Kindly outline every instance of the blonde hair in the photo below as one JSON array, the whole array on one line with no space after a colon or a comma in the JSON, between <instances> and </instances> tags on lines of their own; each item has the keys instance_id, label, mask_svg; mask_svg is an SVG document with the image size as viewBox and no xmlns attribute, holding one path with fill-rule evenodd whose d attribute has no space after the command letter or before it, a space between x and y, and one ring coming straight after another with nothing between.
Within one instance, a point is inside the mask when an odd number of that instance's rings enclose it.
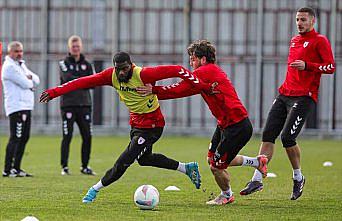
<instances>
[{"instance_id":1,"label":"blonde hair","mask_svg":"<svg viewBox=\"0 0 342 221\"><path fill-rule=\"evenodd\" d=\"M75 42L80 42L82 46L82 38L81 40L80 36L76 35L73 35L69 37L68 42L68 47L71 48L71 44Z\"/></svg>"},{"instance_id":2,"label":"blonde hair","mask_svg":"<svg viewBox=\"0 0 342 221\"><path fill-rule=\"evenodd\" d=\"M21 47L23 50L23 44L21 42L17 41L13 41L9 43L7 48L8 52L9 52L16 48Z\"/></svg>"}]
</instances>

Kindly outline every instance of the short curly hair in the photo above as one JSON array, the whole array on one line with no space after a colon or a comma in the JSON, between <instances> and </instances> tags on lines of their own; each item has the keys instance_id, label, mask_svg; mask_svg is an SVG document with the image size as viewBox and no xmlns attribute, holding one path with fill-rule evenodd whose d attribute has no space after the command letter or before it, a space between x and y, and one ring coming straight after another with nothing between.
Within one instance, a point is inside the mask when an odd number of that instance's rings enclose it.
<instances>
[{"instance_id":1,"label":"short curly hair","mask_svg":"<svg viewBox=\"0 0 342 221\"><path fill-rule=\"evenodd\" d=\"M209 41L205 40L197 40L192 43L191 43L187 49L189 56L193 55L199 58L206 57L207 62L210 63L215 63L216 61L216 50L215 48Z\"/></svg>"}]
</instances>

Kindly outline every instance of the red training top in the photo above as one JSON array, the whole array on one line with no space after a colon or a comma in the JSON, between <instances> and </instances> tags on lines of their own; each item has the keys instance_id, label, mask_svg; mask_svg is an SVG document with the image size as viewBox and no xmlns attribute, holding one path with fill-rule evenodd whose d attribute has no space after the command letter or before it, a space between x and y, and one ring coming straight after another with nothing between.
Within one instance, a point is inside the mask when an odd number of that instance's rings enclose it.
<instances>
[{"instance_id":1,"label":"red training top","mask_svg":"<svg viewBox=\"0 0 342 221\"><path fill-rule=\"evenodd\" d=\"M330 44L328 40L325 36L318 33L313 29L313 30L304 34L295 36L291 39L288 58L287 72L285 81L279 89L279 93L286 96L310 96L317 102L320 83L322 73L331 74L335 72L335 64ZM306 65L305 70L301 71L289 65L296 60L303 60Z\"/></svg>"},{"instance_id":2,"label":"red training top","mask_svg":"<svg viewBox=\"0 0 342 221\"><path fill-rule=\"evenodd\" d=\"M171 85L167 86L153 86L153 93L157 94L159 100L171 99L189 96L200 93L207 104L212 113L217 120L218 126L222 129L239 122L249 116L246 109L241 102L231 82L224 71L220 67L215 64L207 64L196 69L193 73L201 81L210 85L215 82L219 83L216 89L221 92L213 95L209 95L198 89L193 87L192 85L185 81Z\"/></svg>"}]
</instances>

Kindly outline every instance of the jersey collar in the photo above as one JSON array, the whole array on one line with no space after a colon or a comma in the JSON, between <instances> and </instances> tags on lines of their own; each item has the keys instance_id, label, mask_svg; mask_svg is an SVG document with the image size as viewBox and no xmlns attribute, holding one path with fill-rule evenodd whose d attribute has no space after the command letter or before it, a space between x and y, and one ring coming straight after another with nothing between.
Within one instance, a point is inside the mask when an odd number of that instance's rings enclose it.
<instances>
[{"instance_id":1,"label":"jersey collar","mask_svg":"<svg viewBox=\"0 0 342 221\"><path fill-rule=\"evenodd\" d=\"M315 36L317 33L315 30L316 29L314 29L310 31L300 35L301 37L308 38Z\"/></svg>"}]
</instances>

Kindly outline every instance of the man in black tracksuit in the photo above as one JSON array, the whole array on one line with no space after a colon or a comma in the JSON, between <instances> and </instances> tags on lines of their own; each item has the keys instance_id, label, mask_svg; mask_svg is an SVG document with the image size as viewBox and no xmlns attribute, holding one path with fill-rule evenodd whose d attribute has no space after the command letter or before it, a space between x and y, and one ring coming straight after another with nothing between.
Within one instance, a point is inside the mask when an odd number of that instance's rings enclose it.
<instances>
[{"instance_id":1,"label":"man in black tracksuit","mask_svg":"<svg viewBox=\"0 0 342 221\"><path fill-rule=\"evenodd\" d=\"M95 175L95 174L90 167L88 167L91 149L91 134L92 102L89 89L81 89L61 96L60 104L63 123L63 138L61 146L61 157L62 175L69 175L68 162L70 142L72 138L74 121L76 122L79 128L82 138L82 142L81 159L82 157L81 173L88 175ZM63 60L59 62L61 85L62 84L75 79L93 74L93 70L91 65L85 58L83 54L81 54L82 48L82 42L80 36L72 35L68 41L69 55Z\"/></svg>"}]
</instances>

